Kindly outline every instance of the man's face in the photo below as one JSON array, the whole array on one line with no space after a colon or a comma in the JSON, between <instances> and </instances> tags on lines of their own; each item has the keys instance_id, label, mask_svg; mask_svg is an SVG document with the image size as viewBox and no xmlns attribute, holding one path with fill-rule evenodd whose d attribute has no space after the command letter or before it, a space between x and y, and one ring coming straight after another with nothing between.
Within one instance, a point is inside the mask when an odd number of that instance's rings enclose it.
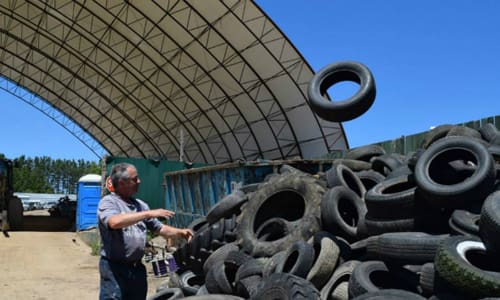
<instances>
[{"instance_id":1,"label":"man's face","mask_svg":"<svg viewBox=\"0 0 500 300\"><path fill-rule=\"evenodd\" d=\"M117 191L119 195L126 197L130 197L136 194L138 190L140 184L140 180L138 176L137 170L134 168L129 167L127 170L129 177L128 179L120 179L119 182L119 188Z\"/></svg>"}]
</instances>

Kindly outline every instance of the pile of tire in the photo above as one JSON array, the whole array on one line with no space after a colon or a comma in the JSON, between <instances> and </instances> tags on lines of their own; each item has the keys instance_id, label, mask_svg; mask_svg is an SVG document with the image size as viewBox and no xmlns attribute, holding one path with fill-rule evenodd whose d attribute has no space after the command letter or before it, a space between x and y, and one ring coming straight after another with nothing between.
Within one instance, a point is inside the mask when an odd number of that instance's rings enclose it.
<instances>
[{"instance_id":1,"label":"pile of tire","mask_svg":"<svg viewBox=\"0 0 500 300\"><path fill-rule=\"evenodd\" d=\"M486 124L477 130L461 126L441 125L430 131L417 151L404 155L386 152L378 145L369 145L350 150L343 158L337 159L325 173L309 174L284 164L277 173L270 174L261 182L244 186L228 195L211 208L207 215L192 222L190 226L195 233L192 242L177 249L174 255L179 268L171 278L168 287L162 287L152 299L279 299L483 299L500 296L500 134L494 125Z\"/></svg>"}]
</instances>

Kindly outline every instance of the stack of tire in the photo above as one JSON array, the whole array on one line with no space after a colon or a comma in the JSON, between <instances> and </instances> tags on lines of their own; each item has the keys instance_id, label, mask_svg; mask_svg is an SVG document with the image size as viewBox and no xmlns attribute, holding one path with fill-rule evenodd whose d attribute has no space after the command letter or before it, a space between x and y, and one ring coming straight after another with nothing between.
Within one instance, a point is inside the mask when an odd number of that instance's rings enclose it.
<instances>
[{"instance_id":1,"label":"stack of tire","mask_svg":"<svg viewBox=\"0 0 500 300\"><path fill-rule=\"evenodd\" d=\"M184 297L191 299L427 299L480 299L500 296L500 194L498 190L500 175L500 134L494 125L487 124L478 130L454 125L441 125L430 131L418 150L406 155L388 153L375 144L351 150L341 159L337 159L325 173L309 174L284 164L277 173L270 174L261 182L236 189L212 207L206 216L193 221L190 226L195 232L192 242L181 247L173 254L179 267L166 288L162 288L150 299L176 299Z\"/></svg>"}]
</instances>

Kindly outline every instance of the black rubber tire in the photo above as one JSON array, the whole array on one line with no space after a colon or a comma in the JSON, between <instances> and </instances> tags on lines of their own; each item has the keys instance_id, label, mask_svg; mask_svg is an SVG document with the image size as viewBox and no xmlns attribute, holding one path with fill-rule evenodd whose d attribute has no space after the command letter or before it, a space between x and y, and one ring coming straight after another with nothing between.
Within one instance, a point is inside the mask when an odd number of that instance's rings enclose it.
<instances>
[{"instance_id":1,"label":"black rubber tire","mask_svg":"<svg viewBox=\"0 0 500 300\"><path fill-rule=\"evenodd\" d=\"M444 124L437 126L427 132L422 143L421 148L426 149L432 144L438 140L439 140L447 135L446 134L451 130L451 128L456 125L447 124Z\"/></svg>"},{"instance_id":2,"label":"black rubber tire","mask_svg":"<svg viewBox=\"0 0 500 300\"><path fill-rule=\"evenodd\" d=\"M485 141L490 142L496 137L499 132L495 125L491 123L486 123L488 124L485 124L479 128L479 132L481 135L481 136Z\"/></svg>"},{"instance_id":3,"label":"black rubber tire","mask_svg":"<svg viewBox=\"0 0 500 300\"><path fill-rule=\"evenodd\" d=\"M340 248L333 239L326 235L322 235L321 237L316 234L312 241L315 255L315 259L314 263L305 278L308 280L319 290L326 284L333 273L339 260L340 252Z\"/></svg>"},{"instance_id":4,"label":"black rubber tire","mask_svg":"<svg viewBox=\"0 0 500 300\"><path fill-rule=\"evenodd\" d=\"M420 232L393 232L382 234L372 239L367 242L367 258L374 260L380 260L389 263L395 263L401 265L420 265L429 262L433 262L440 244L447 236L445 235L431 235Z\"/></svg>"},{"instance_id":5,"label":"black rubber tire","mask_svg":"<svg viewBox=\"0 0 500 300\"><path fill-rule=\"evenodd\" d=\"M385 176L373 170L362 170L364 171L360 171L356 172L356 174L361 181L364 186L366 191L370 190L371 188L385 179Z\"/></svg>"},{"instance_id":6,"label":"black rubber tire","mask_svg":"<svg viewBox=\"0 0 500 300\"><path fill-rule=\"evenodd\" d=\"M251 259L251 257L244 253L240 251L232 251L227 254L222 264L218 262L212 267L215 268L212 276L216 283L218 289L221 293L228 294L233 294L236 289L235 282L236 274L240 266L247 261ZM208 279L207 275L207 284L208 284L208 280L212 280L212 278ZM208 290L212 292L208 285L207 285ZM212 286L212 283L209 284Z\"/></svg>"},{"instance_id":7,"label":"black rubber tire","mask_svg":"<svg viewBox=\"0 0 500 300\"><path fill-rule=\"evenodd\" d=\"M282 262L286 257L287 252L288 251L285 250L278 252L271 256L264 266L263 271L263 277L266 278L270 276L271 274L275 273L276 269L277 266L282 263Z\"/></svg>"},{"instance_id":8,"label":"black rubber tire","mask_svg":"<svg viewBox=\"0 0 500 300\"><path fill-rule=\"evenodd\" d=\"M244 278L237 282L236 285L235 289L236 295L240 296L246 299L249 299L255 296L259 290L260 285L262 281L262 277L257 275L253 275Z\"/></svg>"},{"instance_id":9,"label":"black rubber tire","mask_svg":"<svg viewBox=\"0 0 500 300\"><path fill-rule=\"evenodd\" d=\"M197 296L204 295L208 295L210 294L207 289L205 284L203 284L198 290L197 294L195 295Z\"/></svg>"},{"instance_id":10,"label":"black rubber tire","mask_svg":"<svg viewBox=\"0 0 500 300\"><path fill-rule=\"evenodd\" d=\"M202 295L190 296L182 299L185 300L246 300L243 298L238 296L225 294L210 294L206 295Z\"/></svg>"},{"instance_id":11,"label":"black rubber tire","mask_svg":"<svg viewBox=\"0 0 500 300\"><path fill-rule=\"evenodd\" d=\"M291 245L290 249L288 249L284 259L276 268L276 273L283 272L288 273L304 278L306 277L314 262L315 255L313 246L304 241L300 240L295 242Z\"/></svg>"},{"instance_id":12,"label":"black rubber tire","mask_svg":"<svg viewBox=\"0 0 500 300\"><path fill-rule=\"evenodd\" d=\"M356 300L386 300L384 299L393 300L424 300L427 299L418 294L411 292L399 289L385 289L377 291L369 292L351 299Z\"/></svg>"},{"instance_id":13,"label":"black rubber tire","mask_svg":"<svg viewBox=\"0 0 500 300\"><path fill-rule=\"evenodd\" d=\"M468 137L449 137L440 140L431 145L420 157L415 168L415 179L423 197L432 205L450 208L461 208L465 206L467 202L478 202L483 201L485 197L491 193L494 187L496 173L493 158L485 146ZM456 174L449 165L449 161L462 160L471 161L478 167L471 177L461 178L456 176Z\"/></svg>"},{"instance_id":14,"label":"black rubber tire","mask_svg":"<svg viewBox=\"0 0 500 300\"><path fill-rule=\"evenodd\" d=\"M225 224L224 219L221 219L216 222L210 225L211 235L212 242L214 240L222 241L224 240Z\"/></svg>"},{"instance_id":15,"label":"black rubber tire","mask_svg":"<svg viewBox=\"0 0 500 300\"><path fill-rule=\"evenodd\" d=\"M337 164L342 164L348 167L355 172L366 170L370 170L371 168L371 163L366 161L350 159L342 158L338 158L340 159L335 159L332 161L332 165Z\"/></svg>"},{"instance_id":16,"label":"black rubber tire","mask_svg":"<svg viewBox=\"0 0 500 300\"><path fill-rule=\"evenodd\" d=\"M259 288L259 290L252 299L259 300L266 300L271 299L280 300L278 299L311 300L320 299L320 295L318 290L311 283L305 279L288 273L273 273L267 278L263 279L262 283Z\"/></svg>"},{"instance_id":17,"label":"black rubber tire","mask_svg":"<svg viewBox=\"0 0 500 300\"><path fill-rule=\"evenodd\" d=\"M348 292L348 281L343 281L339 283L331 293L332 299L339 300L347 300L349 299Z\"/></svg>"},{"instance_id":18,"label":"black rubber tire","mask_svg":"<svg viewBox=\"0 0 500 300\"><path fill-rule=\"evenodd\" d=\"M379 219L371 216L369 212L365 216L364 221L364 225L369 236L379 235L384 233L397 232L403 232L414 231L415 227L415 218L411 217L407 218L395 219Z\"/></svg>"},{"instance_id":19,"label":"black rubber tire","mask_svg":"<svg viewBox=\"0 0 500 300\"><path fill-rule=\"evenodd\" d=\"M487 252L484 244L478 238L470 236L453 236L444 240L439 249L435 259L435 268L440 277L459 291L474 299L485 297L500 297L500 264L498 264L498 256L490 252Z\"/></svg>"},{"instance_id":20,"label":"black rubber tire","mask_svg":"<svg viewBox=\"0 0 500 300\"><path fill-rule=\"evenodd\" d=\"M164 288L152 295L148 297L147 296L147 300L166 300L183 299L184 297L185 296L180 288Z\"/></svg>"},{"instance_id":21,"label":"black rubber tire","mask_svg":"<svg viewBox=\"0 0 500 300\"><path fill-rule=\"evenodd\" d=\"M332 294L339 285L344 282L349 282L349 279L353 271L361 262L356 260L350 260L338 266L328 281L321 290L320 294L322 299L332 299Z\"/></svg>"},{"instance_id":22,"label":"black rubber tire","mask_svg":"<svg viewBox=\"0 0 500 300\"><path fill-rule=\"evenodd\" d=\"M413 171L407 164L403 164L390 172L386 177L386 179L389 179L401 176L411 176L413 175Z\"/></svg>"},{"instance_id":23,"label":"black rubber tire","mask_svg":"<svg viewBox=\"0 0 500 300\"><path fill-rule=\"evenodd\" d=\"M362 146L352 149L351 149L345 154L344 158L348 159L359 160L363 161L370 162L373 157L380 156L386 154L386 152L384 148L378 145L364 145L366 146Z\"/></svg>"},{"instance_id":24,"label":"black rubber tire","mask_svg":"<svg viewBox=\"0 0 500 300\"><path fill-rule=\"evenodd\" d=\"M328 190L324 195L321 204L321 217L323 229L335 235L339 235L349 240L355 239L358 235L357 231L357 226L360 219L363 219L367 211L364 201L352 190L344 186L338 186Z\"/></svg>"},{"instance_id":25,"label":"black rubber tire","mask_svg":"<svg viewBox=\"0 0 500 300\"><path fill-rule=\"evenodd\" d=\"M260 259L255 259L253 258L243 263L238 269L235 276L235 282L237 283L241 280L247 277L254 276L258 276L262 277L265 264L267 263L267 258L266 260Z\"/></svg>"},{"instance_id":26,"label":"black rubber tire","mask_svg":"<svg viewBox=\"0 0 500 300\"><path fill-rule=\"evenodd\" d=\"M349 297L354 298L369 292L373 292L384 289L402 289L408 291L418 293L418 275L411 272L403 268L397 267L393 267L389 268L383 261L364 261L354 269L349 280Z\"/></svg>"},{"instance_id":27,"label":"black rubber tire","mask_svg":"<svg viewBox=\"0 0 500 300\"><path fill-rule=\"evenodd\" d=\"M328 65L317 72L310 81L308 88L308 97L311 108L319 117L325 120L333 122L342 122L351 120L358 117L367 111L374 102L376 93L375 81L372 74L368 68L359 62L348 61L344 61ZM326 98L328 88L341 81L352 81L361 85L357 93L351 97L343 101L333 102Z\"/></svg>"},{"instance_id":28,"label":"black rubber tire","mask_svg":"<svg viewBox=\"0 0 500 300\"><path fill-rule=\"evenodd\" d=\"M360 179L357 176L355 172L345 165L341 164L333 164L331 168L326 172L327 187L332 188L338 186L344 186L352 190L361 198L363 197L366 192L366 190Z\"/></svg>"},{"instance_id":29,"label":"black rubber tire","mask_svg":"<svg viewBox=\"0 0 500 300\"><path fill-rule=\"evenodd\" d=\"M367 210L372 217L384 219L399 219L411 217L415 215L415 196L416 184L409 178L411 177L407 175L406 175L384 180L376 185L365 194L365 201Z\"/></svg>"},{"instance_id":30,"label":"black rubber tire","mask_svg":"<svg viewBox=\"0 0 500 300\"><path fill-rule=\"evenodd\" d=\"M478 139L482 139L481 133L477 130L469 127L457 125L451 128L446 135L447 137L454 136L465 136L474 138Z\"/></svg>"},{"instance_id":31,"label":"black rubber tire","mask_svg":"<svg viewBox=\"0 0 500 300\"><path fill-rule=\"evenodd\" d=\"M239 190L234 190L232 193L225 196L219 201L214 205L211 208L206 215L206 219L209 224L213 224L219 220L230 216L234 214L240 214L240 208L248 199L244 193Z\"/></svg>"},{"instance_id":32,"label":"black rubber tire","mask_svg":"<svg viewBox=\"0 0 500 300\"><path fill-rule=\"evenodd\" d=\"M187 227L188 228L192 230L195 233L205 226L206 222L207 224L206 217L199 217L192 221Z\"/></svg>"},{"instance_id":33,"label":"black rubber tire","mask_svg":"<svg viewBox=\"0 0 500 300\"><path fill-rule=\"evenodd\" d=\"M206 276L208 272L213 265L218 261L224 261L224 260L230 252L239 250L239 247L234 243L229 243L222 246L213 252L206 260L203 265L203 271Z\"/></svg>"},{"instance_id":34,"label":"black rubber tire","mask_svg":"<svg viewBox=\"0 0 500 300\"><path fill-rule=\"evenodd\" d=\"M452 233L457 234L468 235L479 236L479 223L480 215L469 212L470 211L456 209L453 212L449 220L450 229Z\"/></svg>"},{"instance_id":35,"label":"black rubber tire","mask_svg":"<svg viewBox=\"0 0 500 300\"><path fill-rule=\"evenodd\" d=\"M239 222L237 226L237 231L241 247L246 252L255 257L266 256L268 257L282 250L288 249L292 243L298 240L306 240L320 230L320 211L321 199L326 189L313 177L306 174L291 172L274 177L267 183L251 195L249 201L245 206L239 218ZM255 233L259 226L272 217L279 217L287 220L287 235L274 241L263 241L259 240Z\"/></svg>"},{"instance_id":36,"label":"black rubber tire","mask_svg":"<svg viewBox=\"0 0 500 300\"><path fill-rule=\"evenodd\" d=\"M422 265L419 282L422 292L423 295L429 297L434 294L435 290L434 288L435 278L435 270L433 261Z\"/></svg>"},{"instance_id":37,"label":"black rubber tire","mask_svg":"<svg viewBox=\"0 0 500 300\"><path fill-rule=\"evenodd\" d=\"M286 219L277 217L279 218L271 218L267 220L259 226L255 232L255 235L259 241L273 241L286 236L289 232L288 233L287 223L288 223Z\"/></svg>"},{"instance_id":38,"label":"black rubber tire","mask_svg":"<svg viewBox=\"0 0 500 300\"><path fill-rule=\"evenodd\" d=\"M207 290L211 293L232 294L234 286L232 284L233 282L228 277L228 273L232 272L237 270L226 270L226 266L224 261L218 261L213 264L210 269L205 278L205 283Z\"/></svg>"},{"instance_id":39,"label":"black rubber tire","mask_svg":"<svg viewBox=\"0 0 500 300\"><path fill-rule=\"evenodd\" d=\"M496 253L500 253L500 239L499 241L500 233L500 191L496 191L489 195L485 201L482 207L479 223L479 234L487 250Z\"/></svg>"},{"instance_id":40,"label":"black rubber tire","mask_svg":"<svg viewBox=\"0 0 500 300\"><path fill-rule=\"evenodd\" d=\"M375 157L371 160L372 168L373 170L378 172L385 176L386 176L393 171L405 165L403 161L401 156L395 153L391 153Z\"/></svg>"},{"instance_id":41,"label":"black rubber tire","mask_svg":"<svg viewBox=\"0 0 500 300\"><path fill-rule=\"evenodd\" d=\"M190 270L188 270L180 274L181 291L182 290L184 296L189 296L196 295L200 287L200 286L204 284L204 276L200 274L196 274Z\"/></svg>"}]
</instances>

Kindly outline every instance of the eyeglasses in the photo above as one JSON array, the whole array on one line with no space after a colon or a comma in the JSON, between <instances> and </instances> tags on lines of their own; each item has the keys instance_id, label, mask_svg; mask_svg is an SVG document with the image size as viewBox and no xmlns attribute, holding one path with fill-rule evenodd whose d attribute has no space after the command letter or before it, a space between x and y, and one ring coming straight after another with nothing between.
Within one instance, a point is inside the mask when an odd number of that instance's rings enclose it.
<instances>
[{"instance_id":1,"label":"eyeglasses","mask_svg":"<svg viewBox=\"0 0 500 300\"><path fill-rule=\"evenodd\" d=\"M127 179L129 180L136 183L139 181L139 177L137 176L130 178Z\"/></svg>"}]
</instances>

